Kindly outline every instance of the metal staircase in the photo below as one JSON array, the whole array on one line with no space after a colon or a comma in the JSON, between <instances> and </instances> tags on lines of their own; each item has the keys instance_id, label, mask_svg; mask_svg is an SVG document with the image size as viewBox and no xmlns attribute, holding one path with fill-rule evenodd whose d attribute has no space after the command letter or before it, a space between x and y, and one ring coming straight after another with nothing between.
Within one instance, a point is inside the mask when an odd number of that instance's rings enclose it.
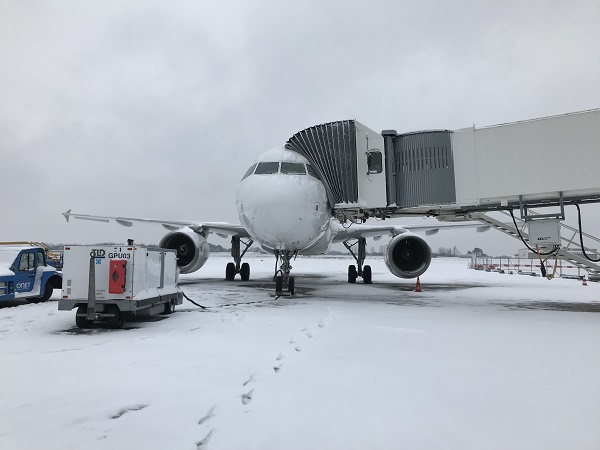
<instances>
[{"instance_id":1,"label":"metal staircase","mask_svg":"<svg viewBox=\"0 0 600 450\"><path fill-rule=\"evenodd\" d=\"M596 281L600 281L600 264L592 262L584 256L578 237L579 230L561 222L561 238L562 244L560 249L557 253L558 258L569 262L573 265L588 272L590 280ZM515 238L520 240L519 232L525 241L529 241L529 236L525 229L526 225L525 221L515 217L517 223L518 229L515 228L511 217L511 222L506 223L491 217L483 213L471 213L470 217L494 228L495 229ZM584 239L596 241L600 247L600 239L582 232ZM596 250L591 249L587 247L582 248L589 254L595 254ZM500 212L510 217L510 214L505 211ZM538 214L530 210L530 214ZM570 235L570 238L565 236Z\"/></svg>"}]
</instances>

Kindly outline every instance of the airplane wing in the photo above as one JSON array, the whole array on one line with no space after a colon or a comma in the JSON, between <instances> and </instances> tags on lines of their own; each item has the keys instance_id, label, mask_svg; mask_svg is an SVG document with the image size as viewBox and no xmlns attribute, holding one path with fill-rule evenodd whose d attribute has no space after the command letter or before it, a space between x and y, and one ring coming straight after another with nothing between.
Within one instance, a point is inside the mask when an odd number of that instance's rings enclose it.
<instances>
[{"instance_id":1,"label":"airplane wing","mask_svg":"<svg viewBox=\"0 0 600 450\"><path fill-rule=\"evenodd\" d=\"M221 237L234 236L244 238L250 236L242 225L217 222L205 222L183 221L163 220L125 217L99 216L93 215L72 213L70 209L62 214L68 223L71 217L75 219L109 223L112 220L122 226L131 227L134 222L150 223L162 225L166 230L174 231L184 227L188 227L194 231L205 236L209 233L215 233Z\"/></svg>"},{"instance_id":2,"label":"airplane wing","mask_svg":"<svg viewBox=\"0 0 600 450\"><path fill-rule=\"evenodd\" d=\"M441 229L460 228L476 228L476 232L483 232L489 230L490 226L481 224L476 222L466 223L441 224L421 225L408 225L396 226L392 225L386 226L371 226L359 224L353 224L347 228L336 222L334 228L335 235L332 242L342 242L350 239L354 239L371 237L377 240L384 236L389 236L391 237L408 232L415 232L424 231L426 235L430 235L437 234Z\"/></svg>"}]
</instances>

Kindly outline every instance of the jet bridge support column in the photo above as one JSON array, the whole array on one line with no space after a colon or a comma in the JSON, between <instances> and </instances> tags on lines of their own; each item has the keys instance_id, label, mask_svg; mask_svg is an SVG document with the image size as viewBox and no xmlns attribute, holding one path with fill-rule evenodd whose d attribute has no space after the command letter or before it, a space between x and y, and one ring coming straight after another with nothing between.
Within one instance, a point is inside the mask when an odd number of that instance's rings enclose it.
<instances>
[{"instance_id":1,"label":"jet bridge support column","mask_svg":"<svg viewBox=\"0 0 600 450\"><path fill-rule=\"evenodd\" d=\"M381 133L384 139L385 159L386 165L385 169L386 177L386 183L387 205L389 207L397 207L395 180L395 155L393 138L397 136L397 130L383 130Z\"/></svg>"}]
</instances>

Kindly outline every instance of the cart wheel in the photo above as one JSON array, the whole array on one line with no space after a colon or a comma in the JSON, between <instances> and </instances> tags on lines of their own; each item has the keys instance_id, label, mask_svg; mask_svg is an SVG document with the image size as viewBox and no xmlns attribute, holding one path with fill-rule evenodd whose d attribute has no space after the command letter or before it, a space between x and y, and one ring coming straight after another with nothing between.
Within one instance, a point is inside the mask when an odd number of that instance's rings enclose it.
<instances>
[{"instance_id":1,"label":"cart wheel","mask_svg":"<svg viewBox=\"0 0 600 450\"><path fill-rule=\"evenodd\" d=\"M175 311L175 304L170 302L166 302L168 303L165 303L165 308L163 314L167 315L169 314L173 314Z\"/></svg>"},{"instance_id":2,"label":"cart wheel","mask_svg":"<svg viewBox=\"0 0 600 450\"><path fill-rule=\"evenodd\" d=\"M87 319L87 305L80 305L77 310L76 313L76 319L75 319L77 327L82 329L91 328L93 327L93 321Z\"/></svg>"},{"instance_id":3,"label":"cart wheel","mask_svg":"<svg viewBox=\"0 0 600 450\"><path fill-rule=\"evenodd\" d=\"M108 310L108 314L114 314L113 317L108 318L107 323L110 328L115 329L119 329L123 327L124 323L123 315L119 309L117 305L109 305Z\"/></svg>"}]
</instances>

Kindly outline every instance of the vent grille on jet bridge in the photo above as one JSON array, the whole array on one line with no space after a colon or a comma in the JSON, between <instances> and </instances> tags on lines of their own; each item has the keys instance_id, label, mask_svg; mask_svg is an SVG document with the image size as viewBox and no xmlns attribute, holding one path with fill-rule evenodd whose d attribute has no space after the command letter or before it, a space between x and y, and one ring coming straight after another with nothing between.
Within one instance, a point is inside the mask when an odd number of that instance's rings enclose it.
<instances>
[{"instance_id":1,"label":"vent grille on jet bridge","mask_svg":"<svg viewBox=\"0 0 600 450\"><path fill-rule=\"evenodd\" d=\"M286 147L306 157L315 168L325 183L330 202L333 206L340 203L357 203L358 197L356 135L356 126L354 120L348 120L328 123L311 127L297 133L288 140Z\"/></svg>"}]
</instances>

